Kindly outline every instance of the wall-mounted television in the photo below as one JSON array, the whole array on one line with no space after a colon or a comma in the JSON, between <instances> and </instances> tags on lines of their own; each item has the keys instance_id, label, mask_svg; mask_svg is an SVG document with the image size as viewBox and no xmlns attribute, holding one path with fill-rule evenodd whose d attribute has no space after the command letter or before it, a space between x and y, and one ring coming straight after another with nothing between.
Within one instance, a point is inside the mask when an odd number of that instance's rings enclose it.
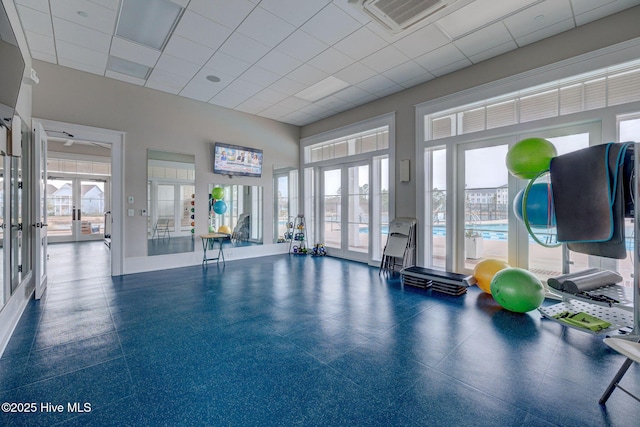
<instances>
[{"instance_id":1,"label":"wall-mounted television","mask_svg":"<svg viewBox=\"0 0 640 427\"><path fill-rule=\"evenodd\" d=\"M0 119L3 125L10 128L16 105L25 67L25 63L5 9L1 1L0 4Z\"/></svg>"},{"instance_id":2,"label":"wall-mounted television","mask_svg":"<svg viewBox=\"0 0 640 427\"><path fill-rule=\"evenodd\" d=\"M262 172L263 150L247 147L215 142L214 147L214 173L219 174L233 176L238 176L261 177Z\"/></svg>"}]
</instances>

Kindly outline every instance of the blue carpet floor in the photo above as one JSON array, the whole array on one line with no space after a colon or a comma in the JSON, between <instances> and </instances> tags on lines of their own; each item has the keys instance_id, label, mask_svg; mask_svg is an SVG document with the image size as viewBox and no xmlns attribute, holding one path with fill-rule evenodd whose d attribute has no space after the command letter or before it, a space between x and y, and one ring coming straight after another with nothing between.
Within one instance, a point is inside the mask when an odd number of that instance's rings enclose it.
<instances>
[{"instance_id":1,"label":"blue carpet floor","mask_svg":"<svg viewBox=\"0 0 640 427\"><path fill-rule=\"evenodd\" d=\"M402 287L397 277L385 278L366 265L334 259L282 255L227 263L225 267L194 267L111 278L97 267L80 271L73 264L74 244L52 249L50 286L43 300L30 302L0 362L0 402L35 403L35 413L0 413L0 425L124 426L293 426L636 426L640 419L640 404L617 389L604 409L597 400L624 359L603 344L601 338L541 319L536 312L521 315L507 312L475 287L462 297L451 297L431 291ZM634 365L623 380L629 389L640 393L640 369ZM99 252L107 249L99 243L81 247Z\"/></svg>"}]
</instances>

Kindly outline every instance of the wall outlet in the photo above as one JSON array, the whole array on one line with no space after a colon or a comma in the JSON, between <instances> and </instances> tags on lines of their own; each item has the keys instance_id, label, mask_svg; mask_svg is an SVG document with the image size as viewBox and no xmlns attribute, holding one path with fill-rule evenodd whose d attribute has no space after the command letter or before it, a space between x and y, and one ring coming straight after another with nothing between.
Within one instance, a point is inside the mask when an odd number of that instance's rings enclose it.
<instances>
[{"instance_id":1,"label":"wall outlet","mask_svg":"<svg viewBox=\"0 0 640 427\"><path fill-rule=\"evenodd\" d=\"M134 203L134 197L132 196L128 196L128 203L130 204Z\"/></svg>"},{"instance_id":2,"label":"wall outlet","mask_svg":"<svg viewBox=\"0 0 640 427\"><path fill-rule=\"evenodd\" d=\"M128 216L132 217L135 216L135 210L131 208L129 209L128 210Z\"/></svg>"},{"instance_id":3,"label":"wall outlet","mask_svg":"<svg viewBox=\"0 0 640 427\"><path fill-rule=\"evenodd\" d=\"M145 209L141 209L141 216L147 216L147 210Z\"/></svg>"}]
</instances>

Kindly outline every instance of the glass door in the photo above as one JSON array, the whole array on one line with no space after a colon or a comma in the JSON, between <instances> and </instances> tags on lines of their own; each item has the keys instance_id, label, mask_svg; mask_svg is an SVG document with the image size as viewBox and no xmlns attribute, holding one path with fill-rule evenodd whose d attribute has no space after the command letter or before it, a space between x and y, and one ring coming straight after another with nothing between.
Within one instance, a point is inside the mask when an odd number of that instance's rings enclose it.
<instances>
[{"instance_id":1,"label":"glass door","mask_svg":"<svg viewBox=\"0 0 640 427\"><path fill-rule=\"evenodd\" d=\"M458 245L458 263L456 271L470 272L481 259L486 258L498 259L509 262L509 174L504 160L508 151L510 138L500 138L495 140L460 145L461 152L458 157L459 169L464 174L458 185L464 186L457 191L463 208L459 209L456 229L464 231L457 237Z\"/></svg>"},{"instance_id":2,"label":"glass door","mask_svg":"<svg viewBox=\"0 0 640 427\"><path fill-rule=\"evenodd\" d=\"M47 181L48 203L47 209L48 217L48 228L49 240L53 242L71 242L89 240L98 240L104 238L104 214L107 210L105 204L105 193L106 181L86 180L78 178L59 178L50 176Z\"/></svg>"},{"instance_id":3,"label":"glass door","mask_svg":"<svg viewBox=\"0 0 640 427\"><path fill-rule=\"evenodd\" d=\"M321 186L322 197L321 216L321 240L331 255L368 262L370 249L370 211L371 207L370 192L370 165L366 162L356 164L352 163L336 167L325 168L321 172L322 179Z\"/></svg>"},{"instance_id":4,"label":"glass door","mask_svg":"<svg viewBox=\"0 0 640 427\"><path fill-rule=\"evenodd\" d=\"M342 168L334 168L322 170L321 207L321 224L320 228L322 241L329 252L337 256L342 256L342 197L341 193L342 187Z\"/></svg>"}]
</instances>

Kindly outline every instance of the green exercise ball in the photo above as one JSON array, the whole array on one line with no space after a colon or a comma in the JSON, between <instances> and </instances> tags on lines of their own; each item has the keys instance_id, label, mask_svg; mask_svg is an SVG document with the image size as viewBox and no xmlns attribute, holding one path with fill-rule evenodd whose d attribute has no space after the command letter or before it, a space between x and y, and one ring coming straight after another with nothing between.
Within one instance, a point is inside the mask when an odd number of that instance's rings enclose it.
<instances>
[{"instance_id":1,"label":"green exercise ball","mask_svg":"<svg viewBox=\"0 0 640 427\"><path fill-rule=\"evenodd\" d=\"M518 142L509 149L506 156L506 165L510 173L518 178L527 179L532 179L542 172L549 170L550 162L552 158L557 156L557 151L553 144L547 140L542 138L527 138Z\"/></svg>"},{"instance_id":2,"label":"green exercise ball","mask_svg":"<svg viewBox=\"0 0 640 427\"><path fill-rule=\"evenodd\" d=\"M224 198L224 189L221 187L216 187L212 190L211 194L214 200L220 200Z\"/></svg>"},{"instance_id":3,"label":"green exercise ball","mask_svg":"<svg viewBox=\"0 0 640 427\"><path fill-rule=\"evenodd\" d=\"M528 271L520 268L514 268L510 267L497 272L491 281L490 287L492 296L501 306L510 311L520 313L524 313L538 308L543 302L545 295L545 291L541 281L535 275Z\"/></svg>"}]
</instances>

